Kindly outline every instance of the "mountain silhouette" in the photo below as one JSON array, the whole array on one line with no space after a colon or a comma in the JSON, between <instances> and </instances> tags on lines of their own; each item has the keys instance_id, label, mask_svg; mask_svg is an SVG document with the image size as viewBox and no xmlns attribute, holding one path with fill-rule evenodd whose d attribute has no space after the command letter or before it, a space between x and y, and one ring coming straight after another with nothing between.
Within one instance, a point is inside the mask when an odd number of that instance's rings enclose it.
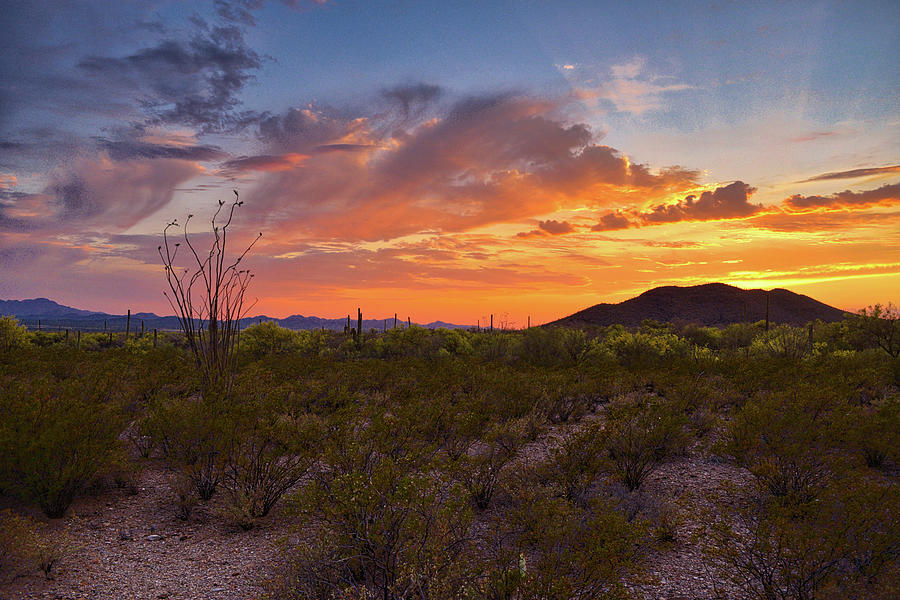
<instances>
[{"instance_id":1,"label":"mountain silhouette","mask_svg":"<svg viewBox=\"0 0 900 600\"><path fill-rule=\"evenodd\" d=\"M647 291L634 298L615 304L597 304L546 325L575 327L621 325L628 327L637 327L645 319L663 322L693 323L708 326L722 326L734 323L759 321L765 319L767 298L769 306L769 318L772 323L802 325L818 319L827 322L839 321L844 318L845 312L804 295L798 294L785 289L774 289L770 291L759 289L746 290L721 283L712 283L688 287L670 286L658 287Z\"/></svg>"},{"instance_id":2,"label":"mountain silhouette","mask_svg":"<svg viewBox=\"0 0 900 600\"><path fill-rule=\"evenodd\" d=\"M32 328L43 327L49 330L67 328L72 328L90 331L124 331L129 326L133 332L140 330L142 322L147 329L178 330L181 322L176 316L162 316L145 312L132 312L130 322L125 314L111 314L68 307L45 298L24 300L0 300L0 315L12 315L22 323ZM291 330L308 330L327 329L342 332L347 322L346 318L325 318L313 316L293 315L282 319L261 315L247 316L239 321L242 329L261 322L269 321ZM393 327L394 320L392 315L388 318L363 319L363 331L389 329ZM412 323L424 328L468 328L472 326L448 323L441 320L428 323ZM351 327L357 327L355 309L351 317ZM407 319L400 319L397 325L407 327Z\"/></svg>"}]
</instances>

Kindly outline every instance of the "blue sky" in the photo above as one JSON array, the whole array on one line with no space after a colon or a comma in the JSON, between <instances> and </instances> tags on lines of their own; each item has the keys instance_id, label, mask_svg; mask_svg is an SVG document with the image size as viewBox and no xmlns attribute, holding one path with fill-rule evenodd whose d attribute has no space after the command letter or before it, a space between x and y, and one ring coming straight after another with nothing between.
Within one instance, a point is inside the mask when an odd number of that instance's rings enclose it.
<instances>
[{"instance_id":1,"label":"blue sky","mask_svg":"<svg viewBox=\"0 0 900 600\"><path fill-rule=\"evenodd\" d=\"M261 285L261 306L273 312L323 312L338 298L356 304L365 295L385 310L424 291L416 306L435 319L461 306L458 319L476 313L514 289L547 319L599 300L619 299L654 284L724 280L747 286L791 285L847 307L878 300L900 282L894 211L900 179L900 6L895 2L388 2L242 0L209 2L10 2L0 27L0 297L46 296L98 309L138 301L109 282L132 278L148 309L165 310L146 275L158 267L146 253L168 215L200 210L236 187L255 209L246 229L267 228L275 235L258 249L261 271L288 283L282 293ZM791 261L766 254L772 245L794 248ZM842 282L853 280L868 296L854 296ZM351 282L360 272L367 272L366 287ZM430 290L440 290L449 300L441 305ZM52 268L72 275L47 277Z\"/></svg>"}]
</instances>

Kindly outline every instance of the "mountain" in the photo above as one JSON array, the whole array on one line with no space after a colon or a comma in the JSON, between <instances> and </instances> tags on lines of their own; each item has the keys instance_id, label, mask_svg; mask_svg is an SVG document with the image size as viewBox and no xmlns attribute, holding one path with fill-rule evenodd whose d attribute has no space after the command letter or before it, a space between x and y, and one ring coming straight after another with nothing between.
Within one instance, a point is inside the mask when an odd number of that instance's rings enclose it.
<instances>
[{"instance_id":1,"label":"mountain","mask_svg":"<svg viewBox=\"0 0 900 600\"><path fill-rule=\"evenodd\" d=\"M13 315L20 318L36 317L53 318L74 318L91 316L99 313L67 307L45 298L38 298L26 300L0 300L0 315Z\"/></svg>"},{"instance_id":2,"label":"mountain","mask_svg":"<svg viewBox=\"0 0 900 600\"><path fill-rule=\"evenodd\" d=\"M176 330L180 328L180 320L174 316L159 316L153 313L142 312L132 313L129 324L127 315L115 315L67 307L45 298L25 300L0 300L0 315L12 315L22 323L32 328L41 328L51 330L68 328L86 331L124 331L128 326L133 331L139 331L142 326L146 329ZM342 332L347 322L346 318L331 319L312 316L294 315L281 319L260 315L241 319L241 329L268 320L288 329L298 330L327 329ZM363 330L389 328L393 326L393 317L386 319L363 319ZM427 328L467 328L471 326L436 321L431 323L417 325ZM351 318L351 327L356 327L357 321L354 314ZM407 322L398 322L398 326Z\"/></svg>"},{"instance_id":3,"label":"mountain","mask_svg":"<svg viewBox=\"0 0 900 600\"><path fill-rule=\"evenodd\" d=\"M769 305L769 318L772 323L802 325L817 319L828 322L837 321L844 319L844 311L830 306L803 295L784 289L775 289L768 291L760 289L746 290L720 283L712 283L688 287L667 286L651 289L634 298L615 304L598 304L548 324L548 326L564 326L577 327L621 324L627 327L637 327L645 318L661 322L674 322L693 323L709 326L721 326L733 323L753 322L765 319L767 296Z\"/></svg>"}]
</instances>

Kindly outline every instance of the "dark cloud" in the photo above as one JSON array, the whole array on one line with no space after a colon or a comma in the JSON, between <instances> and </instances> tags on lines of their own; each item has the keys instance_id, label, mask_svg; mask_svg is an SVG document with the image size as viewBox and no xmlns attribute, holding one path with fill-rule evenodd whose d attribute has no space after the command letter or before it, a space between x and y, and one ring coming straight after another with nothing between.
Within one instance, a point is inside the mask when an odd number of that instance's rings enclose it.
<instances>
[{"instance_id":1,"label":"dark cloud","mask_svg":"<svg viewBox=\"0 0 900 600\"><path fill-rule=\"evenodd\" d=\"M422 83L418 84L399 86L383 90L382 94L386 99L399 105L404 114L408 116L411 112L432 102L441 96L443 89L439 86Z\"/></svg>"},{"instance_id":2,"label":"dark cloud","mask_svg":"<svg viewBox=\"0 0 900 600\"><path fill-rule=\"evenodd\" d=\"M97 142L99 147L107 152L112 159L118 161L139 158L146 158L150 159L163 158L198 161L207 161L218 160L226 157L227 153L215 146L201 145L187 146L159 144L130 140L110 140L103 138L98 138Z\"/></svg>"},{"instance_id":3,"label":"dark cloud","mask_svg":"<svg viewBox=\"0 0 900 600\"><path fill-rule=\"evenodd\" d=\"M373 144L346 144L327 144L316 146L313 150L318 153L331 152L358 152L370 150L375 147Z\"/></svg>"},{"instance_id":4,"label":"dark cloud","mask_svg":"<svg viewBox=\"0 0 900 600\"><path fill-rule=\"evenodd\" d=\"M860 192L855 192L847 190L827 196L804 196L797 194L786 199L784 203L788 209L799 211L822 208L831 208L836 209L866 207L881 204L889 205L900 202L900 184L885 184L879 188Z\"/></svg>"},{"instance_id":5,"label":"dark cloud","mask_svg":"<svg viewBox=\"0 0 900 600\"><path fill-rule=\"evenodd\" d=\"M213 28L209 33L196 34L189 42L171 39L121 58L98 56L88 56L79 61L78 67L103 85L131 94L138 100L153 122L181 124L197 127L204 131L218 131L244 126L258 116L248 112L237 112L238 94L261 65L261 57L244 43L242 30L233 26Z\"/></svg>"},{"instance_id":6,"label":"dark cloud","mask_svg":"<svg viewBox=\"0 0 900 600\"><path fill-rule=\"evenodd\" d=\"M620 212L616 211L617 212L610 212L602 216L598 222L590 229L593 231L609 231L626 229L632 226L632 222Z\"/></svg>"},{"instance_id":7,"label":"dark cloud","mask_svg":"<svg viewBox=\"0 0 900 600\"><path fill-rule=\"evenodd\" d=\"M269 116L261 120L259 124L258 137L267 147L280 153L289 152L311 153L318 147L342 143L349 137L364 134L366 127L366 119L357 119L330 108L292 108L282 115Z\"/></svg>"},{"instance_id":8,"label":"dark cloud","mask_svg":"<svg viewBox=\"0 0 900 600\"><path fill-rule=\"evenodd\" d=\"M573 226L568 221L547 220L539 222L539 228L544 231L552 235L559 235L573 232L574 230Z\"/></svg>"},{"instance_id":9,"label":"dark cloud","mask_svg":"<svg viewBox=\"0 0 900 600\"><path fill-rule=\"evenodd\" d=\"M740 180L726 186L717 188L713 191L703 191L699 198L693 195L688 196L675 204L661 204L656 206L651 210L640 215L641 220L646 224L685 221L699 221L747 217L760 212L763 208L761 204L751 204L747 199L757 190Z\"/></svg>"},{"instance_id":10,"label":"dark cloud","mask_svg":"<svg viewBox=\"0 0 900 600\"><path fill-rule=\"evenodd\" d=\"M845 171L824 173L802 181L800 183L825 180L846 179L888 174L895 173L900 173L900 165L895 165L891 166L863 168Z\"/></svg>"},{"instance_id":11,"label":"dark cloud","mask_svg":"<svg viewBox=\"0 0 900 600\"><path fill-rule=\"evenodd\" d=\"M256 21L251 11L264 7L264 0L215 0L214 5L216 13L220 18L228 22L239 23L250 26L256 26Z\"/></svg>"}]
</instances>

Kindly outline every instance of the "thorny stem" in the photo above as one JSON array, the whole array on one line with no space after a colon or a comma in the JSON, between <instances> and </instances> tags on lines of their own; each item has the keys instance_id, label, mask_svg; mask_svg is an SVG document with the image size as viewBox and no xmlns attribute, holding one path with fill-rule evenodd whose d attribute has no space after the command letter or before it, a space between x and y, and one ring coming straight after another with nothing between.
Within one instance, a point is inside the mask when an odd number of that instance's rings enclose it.
<instances>
[{"instance_id":1,"label":"thorny stem","mask_svg":"<svg viewBox=\"0 0 900 600\"><path fill-rule=\"evenodd\" d=\"M175 262L181 242L171 242L168 231L179 226L177 220L168 223L163 232L164 243L157 248L165 270L169 290L164 294L177 315L188 345L196 360L205 390L229 393L232 384L236 365L236 345L239 322L257 302L245 307L245 294L254 275L248 270L237 269L240 263L262 236L261 232L232 263L227 261L226 248L227 230L231 225L236 208L243 205L236 190L235 198L228 208L225 223L216 224L225 204L221 199L211 222L214 239L207 254L201 255L194 246L187 229L193 215L188 215L183 228L184 242L192 254L195 266L177 274Z\"/></svg>"}]
</instances>

